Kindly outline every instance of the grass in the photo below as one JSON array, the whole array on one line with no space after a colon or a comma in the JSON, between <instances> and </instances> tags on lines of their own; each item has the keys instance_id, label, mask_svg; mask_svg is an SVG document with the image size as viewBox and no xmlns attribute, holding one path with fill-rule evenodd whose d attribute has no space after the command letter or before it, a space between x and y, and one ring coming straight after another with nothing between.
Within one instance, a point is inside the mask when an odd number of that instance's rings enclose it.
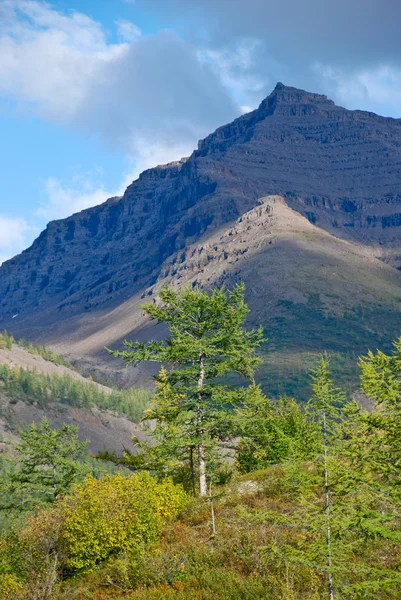
<instances>
[{"instance_id":1,"label":"grass","mask_svg":"<svg viewBox=\"0 0 401 600\"><path fill-rule=\"evenodd\" d=\"M337 384L350 394L359 388L358 367L359 356L366 354L369 349L376 350L379 346L385 353L391 349L393 339L399 335L401 328L401 314L397 311L382 307L365 309L357 308L351 309L340 316L329 312L318 295L311 295L306 304L297 304L287 301L280 301L280 315L272 317L265 325L265 336L268 340L262 348L262 363L257 372L257 378L266 393L274 398L281 395L295 396L301 400L307 400L310 386L309 369L314 367L320 354L325 353L329 355L333 374Z\"/></svg>"},{"instance_id":2,"label":"grass","mask_svg":"<svg viewBox=\"0 0 401 600\"><path fill-rule=\"evenodd\" d=\"M118 556L96 570L61 585L60 598L92 599L157 600L325 600L327 596L327 583L324 568L307 559L298 561L299 552L302 556L306 545L313 544L314 536L324 538L324 532L308 529L308 513L299 521L299 511L306 510L299 491L303 483L294 486L294 474L288 474L283 466L275 467L243 477L223 488L223 494L214 503L217 530L216 535L212 533L210 503L196 499L174 522L167 526L159 543L140 557ZM349 585L357 587L364 579L364 569L399 569L400 550L379 540L369 540L366 546L356 546L351 567L336 574L338 600L369 598L395 600L399 597L397 588L378 589L365 595L343 595L342 589ZM319 508L321 501L319 488L308 499ZM309 471L315 467L306 465L296 472L299 480L304 469Z\"/></svg>"}]
</instances>

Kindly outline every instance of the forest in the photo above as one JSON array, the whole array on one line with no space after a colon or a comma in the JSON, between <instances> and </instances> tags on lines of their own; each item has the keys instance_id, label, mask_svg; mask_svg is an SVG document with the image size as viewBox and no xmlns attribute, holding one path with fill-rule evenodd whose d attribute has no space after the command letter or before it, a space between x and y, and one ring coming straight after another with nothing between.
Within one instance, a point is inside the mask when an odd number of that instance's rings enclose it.
<instances>
[{"instance_id":1,"label":"forest","mask_svg":"<svg viewBox=\"0 0 401 600\"><path fill-rule=\"evenodd\" d=\"M108 352L130 365L152 360L160 365L152 400L137 404L135 418L141 418L148 435L145 442L136 441L120 455L107 451L90 458L86 443L79 441L76 428L66 425L54 431L45 420L22 431L17 446L0 454L0 599L39 600L130 598L152 600L211 599L322 600L397 599L401 597L401 337L395 340L391 354L369 348L359 360L360 385L353 395L345 393L332 378L329 355L323 353L310 373L310 394L305 403L290 397L269 397L257 383L259 349L269 332L246 328L247 308L242 284L232 289L216 288L208 292L194 286L177 291L170 287L162 288L157 302L142 306L151 320L167 325L167 339L147 342L125 341L123 349ZM125 412L124 397L141 392L130 391L108 396L81 388L61 377L52 382L35 373L2 367L0 373L6 391L42 402L71 400L81 406L97 405Z\"/></svg>"}]
</instances>

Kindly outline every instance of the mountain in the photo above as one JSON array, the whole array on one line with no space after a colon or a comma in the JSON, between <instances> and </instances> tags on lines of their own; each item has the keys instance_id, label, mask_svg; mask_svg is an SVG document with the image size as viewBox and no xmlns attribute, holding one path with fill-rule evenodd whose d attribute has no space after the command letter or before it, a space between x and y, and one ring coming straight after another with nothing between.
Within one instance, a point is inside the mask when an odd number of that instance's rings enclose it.
<instances>
[{"instance_id":1,"label":"mountain","mask_svg":"<svg viewBox=\"0 0 401 600\"><path fill-rule=\"evenodd\" d=\"M268 359L260 374L263 382L275 392L276 373L283 371L293 381L286 392L303 386L306 365L317 351L330 350L341 363L372 346L385 346L400 332L401 316L401 120L382 117L369 112L345 110L323 96L279 84L257 109L222 127L203 140L189 158L145 171L128 187L124 195L65 219L51 222L29 249L0 266L0 328L46 343L92 371L115 369L103 351L105 345L116 345L126 336L145 338L164 333L145 324L139 304L153 297L162 283L230 284L245 280L252 321L263 323L270 341ZM145 377L147 369L130 373L119 370L130 382Z\"/></svg>"}]
</instances>

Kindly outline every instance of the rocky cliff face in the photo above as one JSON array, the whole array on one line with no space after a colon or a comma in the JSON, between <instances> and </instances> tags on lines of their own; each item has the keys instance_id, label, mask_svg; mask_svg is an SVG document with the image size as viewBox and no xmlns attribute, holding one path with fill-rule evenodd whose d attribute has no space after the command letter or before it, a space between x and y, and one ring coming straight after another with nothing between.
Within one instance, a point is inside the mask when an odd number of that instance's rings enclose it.
<instances>
[{"instance_id":1,"label":"rocky cliff face","mask_svg":"<svg viewBox=\"0 0 401 600\"><path fill-rule=\"evenodd\" d=\"M292 210L317 227L360 248L396 268L401 266L401 120L380 117L372 113L345 110L323 96L278 84L275 89L256 110L219 129L199 143L199 148L187 159L146 171L128 187L124 195L60 221L51 222L29 249L0 267L0 326L54 343L59 335L65 335L70 323L90 323L94 329L103 321L102 327L109 327L107 315L153 286L168 268L174 281L172 261L179 262L191 245L204 242L218 232L229 229L239 218L261 204L261 198L278 194ZM286 289L294 289L293 283L287 279ZM390 304L398 310L397 301L393 298ZM313 294L313 281L309 281L309 292ZM398 285L398 272L391 273ZM273 253L267 260L275 260Z\"/></svg>"}]
</instances>

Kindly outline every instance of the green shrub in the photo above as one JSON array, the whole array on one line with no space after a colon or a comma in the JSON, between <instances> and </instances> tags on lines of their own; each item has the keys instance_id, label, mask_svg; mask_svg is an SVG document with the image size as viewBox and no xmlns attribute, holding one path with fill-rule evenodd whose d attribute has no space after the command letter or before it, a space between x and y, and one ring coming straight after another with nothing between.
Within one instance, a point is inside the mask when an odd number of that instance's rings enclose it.
<instances>
[{"instance_id":1,"label":"green shrub","mask_svg":"<svg viewBox=\"0 0 401 600\"><path fill-rule=\"evenodd\" d=\"M4 332L0 332L0 349L4 349L7 348L8 350L12 350L12 345L14 341L15 341L13 337L9 335L6 331L2 331Z\"/></svg>"}]
</instances>

